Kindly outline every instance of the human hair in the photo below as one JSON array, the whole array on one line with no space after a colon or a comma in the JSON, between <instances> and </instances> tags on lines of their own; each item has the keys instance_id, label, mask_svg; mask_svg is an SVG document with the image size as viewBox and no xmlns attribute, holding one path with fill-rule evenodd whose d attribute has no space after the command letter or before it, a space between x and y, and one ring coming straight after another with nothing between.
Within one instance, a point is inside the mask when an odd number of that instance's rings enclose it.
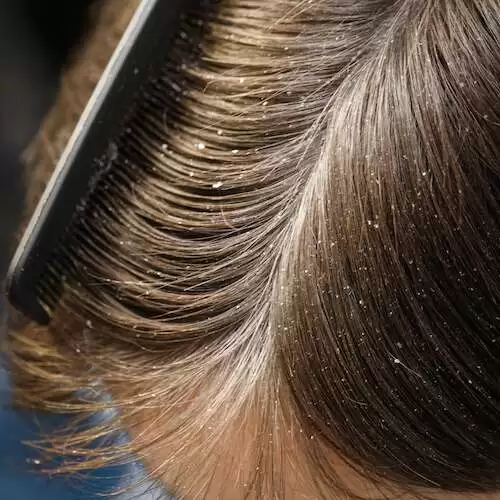
<instances>
[{"instance_id":1,"label":"human hair","mask_svg":"<svg viewBox=\"0 0 500 500\"><path fill-rule=\"evenodd\" d=\"M202 2L183 17L174 43L165 49L165 60L112 141L111 163L64 242L62 257L69 270L63 294L49 328L31 326L11 333L9 352L20 404L83 416L111 404L118 408L117 422L51 439L51 450L69 456L62 470L76 470L116 459L117 449L90 450L86 443L122 424L133 436L127 450L139 451L156 477L166 477L182 497L208 496L226 498L293 498L295 483L306 484L312 498L389 496L396 491L413 495L490 493L500 489L500 390L499 379L500 271L500 3L496 0L223 0ZM102 12L122 18L122 25L102 22L66 81L75 82L47 122L32 150L31 160L42 172L54 165L51 149L74 123L91 89L78 78L94 64L99 75L104 61L85 59L85 55L108 54L135 2L111 1ZM112 396L111 403L80 396L82 389L97 385ZM69 119L67 101L78 101L77 111ZM347 477L361 478L364 487L357 489Z\"/></svg>"}]
</instances>

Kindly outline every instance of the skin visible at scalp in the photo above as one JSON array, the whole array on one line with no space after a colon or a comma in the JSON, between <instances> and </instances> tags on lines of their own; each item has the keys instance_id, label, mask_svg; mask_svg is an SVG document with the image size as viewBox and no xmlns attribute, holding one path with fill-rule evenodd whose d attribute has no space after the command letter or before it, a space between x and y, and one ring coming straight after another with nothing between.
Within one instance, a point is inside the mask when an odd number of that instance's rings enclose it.
<instances>
[{"instance_id":1,"label":"skin visible at scalp","mask_svg":"<svg viewBox=\"0 0 500 500\"><path fill-rule=\"evenodd\" d=\"M166 61L119 137L114 138L117 156L67 243L67 253L80 263L49 329L28 328L12 333L9 345L19 402L31 407L86 414L99 406L73 395L99 380L120 411L120 421L134 436L131 446L108 454L83 448L101 429L52 440L52 451L66 454L69 448L88 458L87 463L67 460L67 471L95 466L132 449L140 451L151 471L185 498L373 498L407 494L406 498L494 498L500 475L499 301L500 4L495 0L405 1L368 0L360 1L225 0L207 3L184 16L175 44L165 49ZM61 97L27 156L39 185L46 179L136 3L105 2L95 32L63 80ZM34 181L31 199L40 193Z\"/></svg>"}]
</instances>

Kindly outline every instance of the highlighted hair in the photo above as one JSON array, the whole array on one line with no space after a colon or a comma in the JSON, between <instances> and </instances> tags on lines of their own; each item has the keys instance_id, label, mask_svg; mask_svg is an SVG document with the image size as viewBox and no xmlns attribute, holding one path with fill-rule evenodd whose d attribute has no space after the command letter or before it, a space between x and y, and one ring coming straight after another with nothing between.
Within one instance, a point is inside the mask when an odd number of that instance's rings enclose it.
<instances>
[{"instance_id":1,"label":"highlighted hair","mask_svg":"<svg viewBox=\"0 0 500 500\"><path fill-rule=\"evenodd\" d=\"M113 165L91 197L63 252L71 271L61 305L48 331L30 327L11 334L11 356L20 400L33 407L86 414L106 405L77 397L76 392L97 382L112 395L123 422L135 437L129 447L151 457L172 449L170 460L155 462L155 475L168 474L188 498L207 489L214 471L227 455L241 468L241 491L259 498L285 497L292 453L303 458L301 474L315 483L317 497L332 498L332 491L346 490L333 456L374 481L387 480L404 489L435 488L457 492L495 491L500 479L500 342L500 206L500 3L495 0L452 0L448 1L324 0L225 0L205 3L185 17L173 47L165 47L166 60L113 144ZM69 471L115 459L120 450L88 450L86 443L107 429L93 429L52 441L54 451L66 454L69 446L88 461L66 461ZM54 163L48 148L71 121L60 102L37 142L33 160L41 168ZM105 41L105 22L87 46L92 58ZM241 465L226 441L240 435ZM122 2L111 2L103 12L115 12ZM67 78L81 74L82 60ZM199 480L191 489L184 485L194 476Z\"/></svg>"}]
</instances>

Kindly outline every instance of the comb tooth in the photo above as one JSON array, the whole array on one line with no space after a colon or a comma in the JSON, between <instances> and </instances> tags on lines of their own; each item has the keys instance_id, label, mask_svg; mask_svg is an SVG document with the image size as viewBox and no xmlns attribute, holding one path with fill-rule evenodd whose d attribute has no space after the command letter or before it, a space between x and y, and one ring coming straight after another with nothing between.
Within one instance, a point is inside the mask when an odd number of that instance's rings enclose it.
<instances>
[{"instance_id":1,"label":"comb tooth","mask_svg":"<svg viewBox=\"0 0 500 500\"><path fill-rule=\"evenodd\" d=\"M57 271L48 265L43 275L40 279L38 287L38 293L39 301L41 305L50 317L50 315L57 302L61 292L60 284L58 282L58 276Z\"/></svg>"},{"instance_id":2,"label":"comb tooth","mask_svg":"<svg viewBox=\"0 0 500 500\"><path fill-rule=\"evenodd\" d=\"M50 317L53 310L59 301L64 289L66 282L76 279L77 267L72 246L65 245L65 238L62 238L46 265L37 285L39 302L48 313ZM78 233L78 230L73 226L69 232L73 232Z\"/></svg>"},{"instance_id":3,"label":"comb tooth","mask_svg":"<svg viewBox=\"0 0 500 500\"><path fill-rule=\"evenodd\" d=\"M75 271L78 266L69 249L61 249L68 240L67 235L74 227L76 219L81 218L86 210L86 202L101 179L106 175L116 156L116 149L111 146L134 108L134 101L139 96L144 83L150 81L155 63L163 61L166 55L158 46L166 47L177 31L177 25L182 12L201 0L143 0L138 8L111 59L78 123L16 252L7 277L8 297L13 306L38 323L47 324L64 287L64 277Z\"/></svg>"}]
</instances>

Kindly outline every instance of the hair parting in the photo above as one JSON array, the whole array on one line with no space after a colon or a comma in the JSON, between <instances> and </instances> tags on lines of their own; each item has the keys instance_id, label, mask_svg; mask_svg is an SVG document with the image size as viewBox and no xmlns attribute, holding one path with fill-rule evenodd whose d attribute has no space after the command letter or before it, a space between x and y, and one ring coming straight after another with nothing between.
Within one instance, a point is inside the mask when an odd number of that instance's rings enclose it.
<instances>
[{"instance_id":1,"label":"hair parting","mask_svg":"<svg viewBox=\"0 0 500 500\"><path fill-rule=\"evenodd\" d=\"M66 240L63 255L69 270L63 298L49 328L26 327L10 333L9 354L20 404L74 415L77 420L112 406L118 411L109 423L50 437L49 450L67 457L60 471L82 470L139 453L155 477L164 479L180 498L374 498L402 495L416 499L441 492L453 495L495 492L500 486L500 388L499 383L500 279L500 3L496 0L314 0L206 0L183 17L175 42L165 49L165 60L116 138L111 168L89 196L87 207ZM105 1L97 28L65 78L60 99L35 142L28 157L36 179L43 179L52 167L105 62L137 2ZM90 448L87 444L123 428L129 430L133 441L122 446ZM105 400L94 397L96 391L110 395Z\"/></svg>"}]
</instances>

